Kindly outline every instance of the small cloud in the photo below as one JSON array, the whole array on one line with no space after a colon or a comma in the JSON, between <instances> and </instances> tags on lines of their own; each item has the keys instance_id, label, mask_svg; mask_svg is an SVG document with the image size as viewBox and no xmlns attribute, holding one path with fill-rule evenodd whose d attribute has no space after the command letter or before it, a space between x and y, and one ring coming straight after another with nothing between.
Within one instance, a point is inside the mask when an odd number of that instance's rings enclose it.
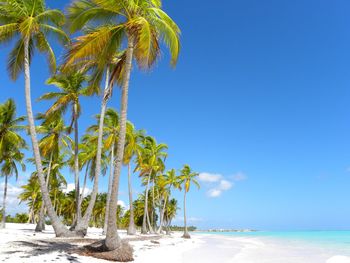
<instances>
[{"instance_id":1,"label":"small cloud","mask_svg":"<svg viewBox=\"0 0 350 263\"><path fill-rule=\"evenodd\" d=\"M75 190L75 185L74 183L70 183L68 184L67 184L66 188L63 189L64 194L65 193L68 193L74 190ZM85 197L91 193L92 191L92 190L86 187L84 191L84 197ZM82 193L83 189L83 187L80 187L80 194Z\"/></svg>"},{"instance_id":2,"label":"small cloud","mask_svg":"<svg viewBox=\"0 0 350 263\"><path fill-rule=\"evenodd\" d=\"M120 200L119 199L117 204L121 206L122 208L126 208L126 205L124 201Z\"/></svg>"},{"instance_id":3,"label":"small cloud","mask_svg":"<svg viewBox=\"0 0 350 263\"><path fill-rule=\"evenodd\" d=\"M212 198L219 197L221 195L222 191L217 189L210 189L207 193L209 197L214 197Z\"/></svg>"},{"instance_id":4,"label":"small cloud","mask_svg":"<svg viewBox=\"0 0 350 263\"><path fill-rule=\"evenodd\" d=\"M223 192L228 190L232 188L233 187L233 183L224 179L222 179L216 187L211 189L207 192L208 196L214 198L219 197Z\"/></svg>"},{"instance_id":5,"label":"small cloud","mask_svg":"<svg viewBox=\"0 0 350 263\"><path fill-rule=\"evenodd\" d=\"M232 176L232 177L234 181L243 181L247 179L247 177L244 173L240 172L237 173Z\"/></svg>"},{"instance_id":6,"label":"small cloud","mask_svg":"<svg viewBox=\"0 0 350 263\"><path fill-rule=\"evenodd\" d=\"M216 174L203 172L199 174L199 180L203 182L214 183L214 182L218 182L222 177L222 175L220 174Z\"/></svg>"},{"instance_id":7,"label":"small cloud","mask_svg":"<svg viewBox=\"0 0 350 263\"><path fill-rule=\"evenodd\" d=\"M17 213L22 213L27 211L27 207L25 203L20 203L19 199L18 198L19 194L22 192L22 188L13 185L9 183L8 183L7 187L6 208L6 213L9 214L13 215ZM4 187L4 183L0 183L0 206L2 206L3 202Z\"/></svg>"}]
</instances>

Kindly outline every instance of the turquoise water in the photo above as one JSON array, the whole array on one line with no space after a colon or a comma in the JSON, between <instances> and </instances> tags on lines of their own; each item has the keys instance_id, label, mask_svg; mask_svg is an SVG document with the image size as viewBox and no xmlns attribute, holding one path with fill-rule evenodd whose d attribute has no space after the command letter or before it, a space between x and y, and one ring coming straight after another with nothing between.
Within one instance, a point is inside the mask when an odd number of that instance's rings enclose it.
<instances>
[{"instance_id":1,"label":"turquoise water","mask_svg":"<svg viewBox=\"0 0 350 263\"><path fill-rule=\"evenodd\" d=\"M254 237L283 240L284 242L293 243L305 243L319 247L327 248L332 249L340 249L344 252L350 252L350 231L258 231L256 232L200 232L210 234L230 236L237 237Z\"/></svg>"}]
</instances>

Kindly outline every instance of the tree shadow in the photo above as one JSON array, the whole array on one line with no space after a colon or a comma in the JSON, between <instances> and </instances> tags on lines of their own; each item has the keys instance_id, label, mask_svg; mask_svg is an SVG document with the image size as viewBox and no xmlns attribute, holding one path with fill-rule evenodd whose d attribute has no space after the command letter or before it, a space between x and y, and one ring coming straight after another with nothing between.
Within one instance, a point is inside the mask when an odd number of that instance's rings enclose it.
<instances>
[{"instance_id":1,"label":"tree shadow","mask_svg":"<svg viewBox=\"0 0 350 263\"><path fill-rule=\"evenodd\" d=\"M34 242L22 241L16 241L12 242L15 246L19 248L24 248L20 250L19 249L15 250L1 252L4 254L11 255L17 253L21 253L24 255L20 258L29 258L37 256L45 255L49 254L53 252L59 252L56 259L61 259L65 258L71 262L80 263L77 257L70 255L79 247L76 245L64 242L38 240ZM30 249L24 249L28 247Z\"/></svg>"}]
</instances>

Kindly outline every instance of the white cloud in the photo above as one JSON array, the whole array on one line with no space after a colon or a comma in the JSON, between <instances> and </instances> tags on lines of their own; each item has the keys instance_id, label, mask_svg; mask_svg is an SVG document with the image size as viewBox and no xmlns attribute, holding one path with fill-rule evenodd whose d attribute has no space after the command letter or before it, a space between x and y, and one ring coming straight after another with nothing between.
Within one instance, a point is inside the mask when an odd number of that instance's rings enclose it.
<instances>
[{"instance_id":1,"label":"white cloud","mask_svg":"<svg viewBox=\"0 0 350 263\"><path fill-rule=\"evenodd\" d=\"M75 189L75 185L74 183L70 183L66 185L68 186L62 190L64 191L62 192L67 193ZM91 193L92 191L91 189L86 187L84 191L84 197L85 197ZM80 195L82 192L83 188L84 187L80 186Z\"/></svg>"},{"instance_id":2,"label":"white cloud","mask_svg":"<svg viewBox=\"0 0 350 263\"><path fill-rule=\"evenodd\" d=\"M126 208L126 205L124 201L120 200L119 199L117 204L124 208Z\"/></svg>"},{"instance_id":3,"label":"white cloud","mask_svg":"<svg viewBox=\"0 0 350 263\"><path fill-rule=\"evenodd\" d=\"M12 215L18 213L22 213L27 211L27 205L23 203L19 204L19 202L18 195L22 192L21 188L8 183L7 188L6 207L6 213ZM2 208L3 203L4 187L4 183L0 183L0 205Z\"/></svg>"},{"instance_id":4,"label":"white cloud","mask_svg":"<svg viewBox=\"0 0 350 263\"><path fill-rule=\"evenodd\" d=\"M221 195L222 191L217 189L210 189L207 193L209 197L214 197L212 198L219 197Z\"/></svg>"},{"instance_id":5,"label":"white cloud","mask_svg":"<svg viewBox=\"0 0 350 263\"><path fill-rule=\"evenodd\" d=\"M232 176L232 177L234 181L243 181L247 179L247 177L243 172L239 172L235 174Z\"/></svg>"},{"instance_id":6,"label":"white cloud","mask_svg":"<svg viewBox=\"0 0 350 263\"><path fill-rule=\"evenodd\" d=\"M188 219L187 217L187 222L192 223L196 223L205 221L201 218L197 217L189 217ZM184 218L180 216L177 217L173 220L175 224L176 223L182 223L184 222Z\"/></svg>"},{"instance_id":7,"label":"white cloud","mask_svg":"<svg viewBox=\"0 0 350 263\"><path fill-rule=\"evenodd\" d=\"M225 191L230 189L230 187L231 189L233 185L234 184L226 180L221 180L219 185L219 189Z\"/></svg>"},{"instance_id":8,"label":"white cloud","mask_svg":"<svg viewBox=\"0 0 350 263\"><path fill-rule=\"evenodd\" d=\"M214 182L218 182L222 177L222 175L220 174L216 174L203 172L199 174L199 180L203 182L214 183Z\"/></svg>"}]
</instances>

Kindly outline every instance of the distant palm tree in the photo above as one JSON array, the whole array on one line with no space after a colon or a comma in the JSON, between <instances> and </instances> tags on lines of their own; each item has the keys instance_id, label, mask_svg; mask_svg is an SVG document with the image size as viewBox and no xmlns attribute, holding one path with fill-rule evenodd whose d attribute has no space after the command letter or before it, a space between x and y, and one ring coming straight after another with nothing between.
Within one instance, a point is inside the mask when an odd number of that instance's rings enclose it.
<instances>
[{"instance_id":1,"label":"distant palm tree","mask_svg":"<svg viewBox=\"0 0 350 263\"><path fill-rule=\"evenodd\" d=\"M164 221L164 216L169 198L171 194L171 189L179 189L181 184L179 175L178 177L175 169L172 169L168 171L160 178L159 183L160 188L162 189L161 192L163 195L163 206L160 211L160 223L157 233L161 233Z\"/></svg>"},{"instance_id":2,"label":"distant palm tree","mask_svg":"<svg viewBox=\"0 0 350 263\"><path fill-rule=\"evenodd\" d=\"M41 197L40 186L37 176L37 172L34 172L29 179L27 184L26 184L20 187L23 189L23 190L19 196L20 203L25 201L26 203L27 201L27 205L29 208L29 217L28 222L33 223L34 223L36 211L40 210L40 202L39 202Z\"/></svg>"},{"instance_id":3,"label":"distant palm tree","mask_svg":"<svg viewBox=\"0 0 350 263\"><path fill-rule=\"evenodd\" d=\"M124 150L123 164L128 166L128 181L129 203L129 208L130 212L129 219L129 223L127 233L129 235L135 235L136 233L136 228L134 220L133 198L131 178L131 162L134 156L136 156L137 151L141 148L140 142L143 137L144 139L144 133L141 129L141 131L135 130L135 128L133 124L129 122L127 122L126 135L126 144Z\"/></svg>"},{"instance_id":4,"label":"distant palm tree","mask_svg":"<svg viewBox=\"0 0 350 263\"><path fill-rule=\"evenodd\" d=\"M186 194L188 193L190 189L191 183L195 184L199 189L201 187L196 179L197 176L198 178L199 173L193 172L190 167L189 165L184 165L180 172L180 176L181 184L183 184L184 194L184 201L183 205L184 213L184 231L183 238L190 238L190 236L187 229L186 212Z\"/></svg>"},{"instance_id":5,"label":"distant palm tree","mask_svg":"<svg viewBox=\"0 0 350 263\"><path fill-rule=\"evenodd\" d=\"M49 189L50 176L52 168L52 163L59 158L61 150L65 150L72 143L70 137L65 134L68 130L68 127L65 126L63 120L61 116L57 115L56 118L45 119L45 116L40 115L38 118L43 120L42 124L37 127L37 132L44 135L39 142L39 147L42 157L46 159L43 161L48 160L48 164L46 176L46 185ZM42 203L40 211L39 219L36 226L35 231L40 232L45 229L45 224L44 220L45 214L45 208L44 203Z\"/></svg>"},{"instance_id":6,"label":"distant palm tree","mask_svg":"<svg viewBox=\"0 0 350 263\"><path fill-rule=\"evenodd\" d=\"M5 177L4 188L4 194L2 212L3 210L2 224L0 227L5 228L6 212L6 203L7 191L8 177L15 175L17 180L18 175L17 164L21 165L23 170L25 167L23 163L24 154L20 151L26 147L25 141L18 132L26 128L19 123L24 121L26 117L16 117L16 106L13 100L9 98L5 103L0 105L0 156L1 172L0 176Z\"/></svg>"},{"instance_id":7,"label":"distant palm tree","mask_svg":"<svg viewBox=\"0 0 350 263\"><path fill-rule=\"evenodd\" d=\"M84 83L89 79L84 73L71 70L66 73L61 73L52 77L47 80L47 84L56 86L59 90L59 92L49 92L41 96L38 100L55 100L52 106L46 111L46 118L57 118L57 115L63 116L70 107L71 114L71 119L69 127L69 130L74 129L74 166L76 197L76 208L77 214L75 223L78 223L81 217L80 199L79 160L78 156L79 152L79 143L78 122L81 112L80 97L92 95L93 91L91 89L84 87Z\"/></svg>"},{"instance_id":8,"label":"distant palm tree","mask_svg":"<svg viewBox=\"0 0 350 263\"><path fill-rule=\"evenodd\" d=\"M56 236L63 236L70 235L67 229L60 220L54 210L47 190L43 173L39 147L36 133L31 101L30 66L35 47L38 51L47 55L49 66L52 72L56 72L56 60L52 49L47 38L49 34L58 39L61 43L66 44L69 40L67 36L61 28L64 22L64 15L58 10L46 9L44 0L12 0L10 1L0 0L0 20L2 24L0 27L0 43L7 43L11 40L16 40L15 46L10 53L8 61L8 70L12 79L16 80L21 72L24 71L25 92L26 104L29 126L29 131L31 138L39 182L48 213L55 231Z\"/></svg>"},{"instance_id":9,"label":"distant palm tree","mask_svg":"<svg viewBox=\"0 0 350 263\"><path fill-rule=\"evenodd\" d=\"M92 0L83 0L74 2L69 9L69 15L71 23L71 31L77 31L93 20L98 20L104 17L116 24L107 23L97 28L93 31L79 38L77 43L72 47L67 63L73 64L80 59L89 56L93 56L103 53L112 55L117 50L124 39L127 39L127 49L125 55L125 65L123 69L122 82L121 114L120 123L120 134L117 149L112 190L112 196L118 196L119 180L122 166L125 142L127 115L128 91L132 60L135 58L139 66L145 68L151 67L155 62L160 52L160 47L159 40L163 40L170 50L172 65L176 64L179 51L179 38L180 30L170 17L161 9L161 1L145 0L138 1L132 0L115 1L105 0L94 1ZM116 221L117 198L111 198L108 225L105 246L106 250L115 250L120 244L120 240L117 232ZM112 80L120 76L119 71L112 72Z\"/></svg>"},{"instance_id":10,"label":"distant palm tree","mask_svg":"<svg viewBox=\"0 0 350 263\"><path fill-rule=\"evenodd\" d=\"M164 151L168 148L166 144L157 144L156 140L150 136L146 136L143 141L143 147L138 150L137 155L137 165L135 170L140 172L140 176L144 178L144 183L146 186L145 191L145 195L144 218L141 232L145 234L147 233L147 225L150 232L153 233L154 231L150 221L147 208L148 206L148 195L151 178L154 178L159 172L163 172L165 167L164 164L164 160L167 156L167 153ZM154 194L152 196L154 199Z\"/></svg>"}]
</instances>

